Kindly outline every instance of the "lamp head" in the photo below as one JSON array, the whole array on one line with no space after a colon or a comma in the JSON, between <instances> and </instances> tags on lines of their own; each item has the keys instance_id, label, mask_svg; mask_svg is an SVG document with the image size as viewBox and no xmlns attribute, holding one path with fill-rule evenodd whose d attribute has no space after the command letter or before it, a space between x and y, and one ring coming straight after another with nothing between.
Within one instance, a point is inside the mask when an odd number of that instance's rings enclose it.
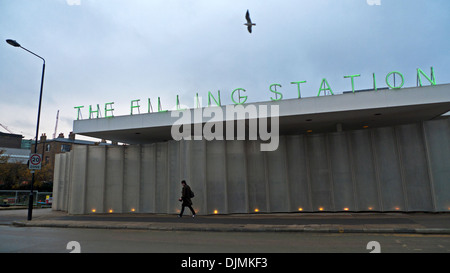
<instances>
[{"instance_id":1,"label":"lamp head","mask_svg":"<svg viewBox=\"0 0 450 273\"><path fill-rule=\"evenodd\" d=\"M7 39L6 42L11 45L15 47L20 47L21 45L17 42L16 41L11 39Z\"/></svg>"}]
</instances>

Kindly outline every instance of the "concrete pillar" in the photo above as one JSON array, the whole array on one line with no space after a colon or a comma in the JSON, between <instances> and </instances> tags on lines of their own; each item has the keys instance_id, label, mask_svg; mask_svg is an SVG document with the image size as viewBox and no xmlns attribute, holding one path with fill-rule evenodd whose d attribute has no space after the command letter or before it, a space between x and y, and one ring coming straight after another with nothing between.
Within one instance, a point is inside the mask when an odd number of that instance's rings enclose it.
<instances>
[{"instance_id":1,"label":"concrete pillar","mask_svg":"<svg viewBox=\"0 0 450 273\"><path fill-rule=\"evenodd\" d=\"M71 214L85 214L86 212L85 208L86 192L86 176L88 157L88 146L80 146L74 149L72 166L74 171L71 172L71 179L72 183L70 183L69 193L70 197L68 207L68 212Z\"/></svg>"}]
</instances>

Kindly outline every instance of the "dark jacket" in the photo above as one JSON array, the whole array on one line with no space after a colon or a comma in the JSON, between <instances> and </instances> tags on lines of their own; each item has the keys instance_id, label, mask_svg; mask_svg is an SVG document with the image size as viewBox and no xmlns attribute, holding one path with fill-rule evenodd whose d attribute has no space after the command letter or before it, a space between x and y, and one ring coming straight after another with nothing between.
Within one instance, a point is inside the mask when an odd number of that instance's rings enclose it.
<instances>
[{"instance_id":1,"label":"dark jacket","mask_svg":"<svg viewBox=\"0 0 450 273\"><path fill-rule=\"evenodd\" d=\"M192 206L192 202L190 197L191 195L191 190L189 186L187 185L182 187L182 198L183 206Z\"/></svg>"}]
</instances>

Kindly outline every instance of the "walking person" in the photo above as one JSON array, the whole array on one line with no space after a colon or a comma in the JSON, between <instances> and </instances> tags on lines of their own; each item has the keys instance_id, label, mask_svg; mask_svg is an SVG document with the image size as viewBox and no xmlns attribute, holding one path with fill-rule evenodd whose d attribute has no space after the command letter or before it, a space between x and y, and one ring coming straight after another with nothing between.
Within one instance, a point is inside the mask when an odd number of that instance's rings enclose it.
<instances>
[{"instance_id":1,"label":"walking person","mask_svg":"<svg viewBox=\"0 0 450 273\"><path fill-rule=\"evenodd\" d=\"M181 180L182 188L182 195L179 199L180 202L182 202L182 206L180 214L179 213L178 217L182 217L184 212L185 207L187 207L191 210L193 219L195 216L195 212L193 208L192 207L192 203L193 205L191 198L195 196L194 195L191 189L187 184L185 180L183 180L182 182Z\"/></svg>"}]
</instances>

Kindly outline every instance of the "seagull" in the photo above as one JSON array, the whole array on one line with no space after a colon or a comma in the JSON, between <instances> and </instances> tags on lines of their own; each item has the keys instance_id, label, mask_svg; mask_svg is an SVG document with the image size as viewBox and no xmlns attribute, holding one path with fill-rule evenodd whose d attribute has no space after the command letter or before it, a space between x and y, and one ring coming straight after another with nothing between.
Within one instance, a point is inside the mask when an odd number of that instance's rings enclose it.
<instances>
[{"instance_id":1,"label":"seagull","mask_svg":"<svg viewBox=\"0 0 450 273\"><path fill-rule=\"evenodd\" d=\"M243 25L246 25L248 28L249 33L252 33L252 26L253 26L257 25L253 23L252 22L250 18L249 11L247 10L245 18L246 18L247 22L247 23Z\"/></svg>"}]
</instances>

